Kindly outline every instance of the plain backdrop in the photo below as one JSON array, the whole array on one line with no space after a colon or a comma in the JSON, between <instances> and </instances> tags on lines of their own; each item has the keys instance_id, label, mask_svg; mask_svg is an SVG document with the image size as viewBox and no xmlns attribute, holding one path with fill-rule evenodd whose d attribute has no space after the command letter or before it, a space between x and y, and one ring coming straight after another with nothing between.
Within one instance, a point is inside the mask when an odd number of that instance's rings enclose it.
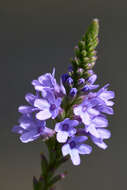
<instances>
[{"instance_id":1,"label":"plain backdrop","mask_svg":"<svg viewBox=\"0 0 127 190\"><path fill-rule=\"evenodd\" d=\"M114 116L109 117L109 127L112 133L112 137L108 142L109 148L105 151L95 147L91 155L82 157L82 164L78 167L74 167L70 160L64 167L68 172L68 177L60 183L58 183L57 190L114 190L127 189L127 123L127 118L126 113L127 107L126 103L127 91L127 65L126 61L127 57L127 41L126 37L127 33L127 2L123 0L62 0L1 0L0 3L0 190L32 190L32 179L33 175L38 177L40 173L40 159L39 155L41 151L45 151L44 145L39 141L26 144L22 144L19 140L18 135L12 134L11 129L17 122L19 115L17 111L18 105L25 104L24 95L28 92L33 92L31 81L40 75L46 72L52 72L53 67L56 67L57 78L59 79L60 75L66 71L69 64L69 58L73 56L73 49L87 28L93 18L99 18L100 22L100 36L99 34L100 43L98 47L98 60L94 69L98 76L98 82L101 86L109 82L111 85L111 89L115 90L116 95L115 114Z\"/></svg>"}]
</instances>

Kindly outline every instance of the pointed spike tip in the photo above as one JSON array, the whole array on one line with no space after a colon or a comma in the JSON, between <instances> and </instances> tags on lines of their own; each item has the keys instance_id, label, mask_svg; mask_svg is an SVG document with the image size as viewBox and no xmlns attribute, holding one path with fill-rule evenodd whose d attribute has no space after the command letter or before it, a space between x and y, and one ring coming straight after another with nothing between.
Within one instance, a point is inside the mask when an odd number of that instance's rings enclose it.
<instances>
[{"instance_id":1,"label":"pointed spike tip","mask_svg":"<svg viewBox=\"0 0 127 190\"><path fill-rule=\"evenodd\" d=\"M99 19L98 18L94 18L93 21L94 22L98 23L99 25Z\"/></svg>"},{"instance_id":2,"label":"pointed spike tip","mask_svg":"<svg viewBox=\"0 0 127 190\"><path fill-rule=\"evenodd\" d=\"M95 18L94 18L92 22L92 23L94 26L94 28L95 26L98 31L99 27L99 19Z\"/></svg>"}]
</instances>

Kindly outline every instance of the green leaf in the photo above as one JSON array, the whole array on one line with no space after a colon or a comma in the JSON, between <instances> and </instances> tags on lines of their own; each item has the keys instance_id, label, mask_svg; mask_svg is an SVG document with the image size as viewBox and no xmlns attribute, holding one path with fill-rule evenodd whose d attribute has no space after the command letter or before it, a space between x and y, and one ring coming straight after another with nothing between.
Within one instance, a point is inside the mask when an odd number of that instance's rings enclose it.
<instances>
[{"instance_id":1,"label":"green leaf","mask_svg":"<svg viewBox=\"0 0 127 190\"><path fill-rule=\"evenodd\" d=\"M39 190L39 185L38 181L35 177L34 175L33 180L33 189L35 190Z\"/></svg>"},{"instance_id":2,"label":"green leaf","mask_svg":"<svg viewBox=\"0 0 127 190\"><path fill-rule=\"evenodd\" d=\"M44 154L42 153L40 154L41 158L41 166L42 174L45 175L46 175L48 167L48 162Z\"/></svg>"}]
</instances>

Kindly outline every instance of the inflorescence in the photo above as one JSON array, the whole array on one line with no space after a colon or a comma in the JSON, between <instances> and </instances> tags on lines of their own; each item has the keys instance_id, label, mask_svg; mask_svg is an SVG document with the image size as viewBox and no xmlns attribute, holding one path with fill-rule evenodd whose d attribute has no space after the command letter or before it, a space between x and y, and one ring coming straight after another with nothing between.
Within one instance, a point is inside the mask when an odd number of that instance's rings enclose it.
<instances>
[{"instance_id":1,"label":"inflorescence","mask_svg":"<svg viewBox=\"0 0 127 190\"><path fill-rule=\"evenodd\" d=\"M37 78L39 79L31 81L33 86L35 90L35 94L28 93L25 98L29 105L20 106L18 110L22 115L19 120L19 124L13 127L13 132L20 134L20 139L23 143L27 143L35 140L41 137L45 141L55 136L57 141L61 144L61 149L63 156L69 155L74 165L80 165L80 158L79 154L90 154L92 151L92 147L85 142L89 139L100 148L105 149L107 148L107 144L103 141L106 139L109 139L111 135L110 131L107 129L108 125L106 114L112 115L113 111L112 107L114 103L111 99L115 96L113 91L108 91L109 84L107 84L103 87L98 90L99 85L95 83L97 76L93 71L93 67L97 58L95 49L98 43L98 20L94 19L87 32L79 43L75 48L75 57L71 61L72 65L68 68L68 72L62 75L60 80L60 84L57 83L55 77L55 69L53 69L53 73L47 73ZM54 124L52 128L46 127L46 120L52 119Z\"/></svg>"}]
</instances>

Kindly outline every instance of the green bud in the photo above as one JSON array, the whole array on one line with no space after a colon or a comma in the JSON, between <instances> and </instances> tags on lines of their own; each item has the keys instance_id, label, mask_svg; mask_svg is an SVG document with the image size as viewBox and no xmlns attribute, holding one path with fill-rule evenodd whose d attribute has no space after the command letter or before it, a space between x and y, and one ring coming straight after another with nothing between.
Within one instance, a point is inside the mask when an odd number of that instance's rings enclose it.
<instances>
[{"instance_id":1,"label":"green bud","mask_svg":"<svg viewBox=\"0 0 127 190\"><path fill-rule=\"evenodd\" d=\"M80 55L80 51L78 47L76 45L75 49L75 53L78 58Z\"/></svg>"},{"instance_id":2,"label":"green bud","mask_svg":"<svg viewBox=\"0 0 127 190\"><path fill-rule=\"evenodd\" d=\"M84 50L80 53L85 57L87 54L86 50Z\"/></svg>"},{"instance_id":3,"label":"green bud","mask_svg":"<svg viewBox=\"0 0 127 190\"><path fill-rule=\"evenodd\" d=\"M90 58L88 57L84 57L83 60L85 62L89 62L90 60Z\"/></svg>"},{"instance_id":4,"label":"green bud","mask_svg":"<svg viewBox=\"0 0 127 190\"><path fill-rule=\"evenodd\" d=\"M78 45L80 50L86 49L85 48L85 42L83 41L79 41Z\"/></svg>"},{"instance_id":5,"label":"green bud","mask_svg":"<svg viewBox=\"0 0 127 190\"><path fill-rule=\"evenodd\" d=\"M91 63L92 62L95 62L97 58L98 57L94 56L90 58Z\"/></svg>"},{"instance_id":6,"label":"green bud","mask_svg":"<svg viewBox=\"0 0 127 190\"><path fill-rule=\"evenodd\" d=\"M97 59L96 55L96 51L95 50L97 46L99 41L98 39L99 27L99 23L98 19L93 19L93 20L88 28L87 32L83 36L81 40L80 42L79 40L78 46L75 47L75 58L72 60L71 60L73 68L73 72L74 71L71 77L73 78L74 82L74 87L78 88L78 84L77 82L80 77L84 77L85 80L88 76L88 72L86 72L90 69L92 69L95 64L96 59ZM78 69L82 68L84 70L82 76L79 75L78 70Z\"/></svg>"}]
</instances>

